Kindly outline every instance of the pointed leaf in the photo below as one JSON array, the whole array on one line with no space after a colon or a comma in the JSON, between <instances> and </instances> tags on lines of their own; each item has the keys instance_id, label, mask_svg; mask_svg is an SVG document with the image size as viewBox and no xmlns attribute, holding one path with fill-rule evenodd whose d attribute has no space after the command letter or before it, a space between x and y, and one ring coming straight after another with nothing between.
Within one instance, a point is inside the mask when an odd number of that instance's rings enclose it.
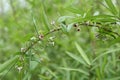
<instances>
[{"instance_id":1,"label":"pointed leaf","mask_svg":"<svg viewBox=\"0 0 120 80\"><path fill-rule=\"evenodd\" d=\"M119 75L118 77L114 77L106 79L103 80L120 80L120 79Z\"/></svg>"},{"instance_id":2,"label":"pointed leaf","mask_svg":"<svg viewBox=\"0 0 120 80\"><path fill-rule=\"evenodd\" d=\"M65 21L67 20L65 19L71 19L75 17L72 16L61 16L60 19L59 17L57 21L60 23L64 22Z\"/></svg>"},{"instance_id":3,"label":"pointed leaf","mask_svg":"<svg viewBox=\"0 0 120 80\"><path fill-rule=\"evenodd\" d=\"M84 12L77 8L72 6L70 6L66 8L67 10L73 13L83 15L84 13Z\"/></svg>"},{"instance_id":4,"label":"pointed leaf","mask_svg":"<svg viewBox=\"0 0 120 80\"><path fill-rule=\"evenodd\" d=\"M94 62L105 55L116 52L116 51L120 51L120 48L116 48L118 49L112 49L102 53L93 60L92 63Z\"/></svg>"},{"instance_id":5,"label":"pointed leaf","mask_svg":"<svg viewBox=\"0 0 120 80\"><path fill-rule=\"evenodd\" d=\"M89 58L87 56L80 46L76 43L75 44L77 49L81 55L82 57L88 65L91 65Z\"/></svg>"},{"instance_id":6,"label":"pointed leaf","mask_svg":"<svg viewBox=\"0 0 120 80\"><path fill-rule=\"evenodd\" d=\"M68 68L61 67L58 69L61 69L71 71L76 71L82 73L86 75L88 75L90 74L86 71L82 69L78 69Z\"/></svg>"},{"instance_id":7,"label":"pointed leaf","mask_svg":"<svg viewBox=\"0 0 120 80\"><path fill-rule=\"evenodd\" d=\"M49 32L50 28L49 26L50 26L47 15L46 15L43 5L41 9L42 13L42 16L43 22L45 26L45 27Z\"/></svg>"},{"instance_id":8,"label":"pointed leaf","mask_svg":"<svg viewBox=\"0 0 120 80\"><path fill-rule=\"evenodd\" d=\"M113 13L115 15L117 15L117 11L112 1L113 0L105 0L106 4L107 2L108 8L112 14Z\"/></svg>"},{"instance_id":9,"label":"pointed leaf","mask_svg":"<svg viewBox=\"0 0 120 80\"><path fill-rule=\"evenodd\" d=\"M4 71L6 68L7 68L18 59L19 56L18 55L16 56L15 57L8 60L2 64L0 66L0 72Z\"/></svg>"},{"instance_id":10,"label":"pointed leaf","mask_svg":"<svg viewBox=\"0 0 120 80\"><path fill-rule=\"evenodd\" d=\"M73 23L72 23L68 25L67 28L67 32L69 32L73 26Z\"/></svg>"},{"instance_id":11,"label":"pointed leaf","mask_svg":"<svg viewBox=\"0 0 120 80\"><path fill-rule=\"evenodd\" d=\"M66 52L69 56L82 64L87 66L85 62L79 57L76 55L69 52Z\"/></svg>"}]
</instances>

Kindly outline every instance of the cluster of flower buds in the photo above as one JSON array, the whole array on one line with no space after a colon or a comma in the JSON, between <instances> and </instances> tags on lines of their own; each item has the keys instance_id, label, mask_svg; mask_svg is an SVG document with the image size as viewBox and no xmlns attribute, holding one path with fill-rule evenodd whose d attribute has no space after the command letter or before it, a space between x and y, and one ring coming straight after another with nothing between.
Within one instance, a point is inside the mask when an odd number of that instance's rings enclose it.
<instances>
[{"instance_id":1,"label":"cluster of flower buds","mask_svg":"<svg viewBox=\"0 0 120 80\"><path fill-rule=\"evenodd\" d=\"M49 37L49 41L48 39L50 45L54 46L55 42L54 41L55 36Z\"/></svg>"},{"instance_id":2,"label":"cluster of flower buds","mask_svg":"<svg viewBox=\"0 0 120 80\"><path fill-rule=\"evenodd\" d=\"M44 37L44 35L40 34L39 37L39 38L41 41Z\"/></svg>"},{"instance_id":3,"label":"cluster of flower buds","mask_svg":"<svg viewBox=\"0 0 120 80\"><path fill-rule=\"evenodd\" d=\"M23 68L22 66L15 66L15 67L18 71L20 73Z\"/></svg>"},{"instance_id":4,"label":"cluster of flower buds","mask_svg":"<svg viewBox=\"0 0 120 80\"><path fill-rule=\"evenodd\" d=\"M51 21L51 25L55 25L55 21Z\"/></svg>"},{"instance_id":5,"label":"cluster of flower buds","mask_svg":"<svg viewBox=\"0 0 120 80\"><path fill-rule=\"evenodd\" d=\"M21 48L21 52L24 53L26 49L25 48Z\"/></svg>"},{"instance_id":6,"label":"cluster of flower buds","mask_svg":"<svg viewBox=\"0 0 120 80\"><path fill-rule=\"evenodd\" d=\"M78 23L77 25L76 23L72 26L75 27L77 31L80 31L80 28L78 28Z\"/></svg>"}]
</instances>

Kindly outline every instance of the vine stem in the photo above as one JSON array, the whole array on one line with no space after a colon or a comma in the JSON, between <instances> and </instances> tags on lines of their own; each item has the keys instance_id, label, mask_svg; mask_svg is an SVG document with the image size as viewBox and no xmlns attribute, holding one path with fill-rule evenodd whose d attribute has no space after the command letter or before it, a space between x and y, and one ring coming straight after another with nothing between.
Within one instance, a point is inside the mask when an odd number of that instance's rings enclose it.
<instances>
[{"instance_id":1,"label":"vine stem","mask_svg":"<svg viewBox=\"0 0 120 80\"><path fill-rule=\"evenodd\" d=\"M79 23L79 25L87 26L100 28L108 32L114 33L115 34L119 36L120 38L120 34L118 34L118 33L111 30L107 29L103 27L101 27L101 25L88 24L84 23ZM25 50L23 53L25 53L31 49L36 43L37 45L37 42L43 40L38 37L38 39L34 42L26 49ZM43 35L43 38L50 34L58 31L62 29L62 27L58 27L58 28L52 30ZM40 35L39 34L39 36L40 36Z\"/></svg>"},{"instance_id":2,"label":"vine stem","mask_svg":"<svg viewBox=\"0 0 120 80\"><path fill-rule=\"evenodd\" d=\"M25 54L27 52L36 44L39 43L37 42L43 40L38 37L38 39L34 42L27 48L25 49L23 53ZM63 28L59 27L57 28L52 30L43 35L43 38L50 34L61 30ZM40 36L40 35L39 34L39 36Z\"/></svg>"}]
</instances>

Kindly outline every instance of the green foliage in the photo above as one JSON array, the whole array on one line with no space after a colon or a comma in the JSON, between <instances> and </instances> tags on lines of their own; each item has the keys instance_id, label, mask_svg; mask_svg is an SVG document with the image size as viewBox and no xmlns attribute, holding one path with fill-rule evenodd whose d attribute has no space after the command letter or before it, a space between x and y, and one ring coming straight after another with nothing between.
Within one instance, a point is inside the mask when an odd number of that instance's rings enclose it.
<instances>
[{"instance_id":1,"label":"green foliage","mask_svg":"<svg viewBox=\"0 0 120 80\"><path fill-rule=\"evenodd\" d=\"M120 49L120 9L119 4L120 4L119 0L26 0L25 5L20 6L20 0L10 0L8 4L11 8L8 11L4 12L3 4L1 0L0 5L0 54L0 79L3 80L79 80L118 80L120 79L119 75L120 71L120 53L119 55Z\"/></svg>"},{"instance_id":2,"label":"green foliage","mask_svg":"<svg viewBox=\"0 0 120 80\"><path fill-rule=\"evenodd\" d=\"M75 44L77 49L85 61L88 65L91 65L89 58L87 56L80 46L76 43L77 44Z\"/></svg>"},{"instance_id":3,"label":"green foliage","mask_svg":"<svg viewBox=\"0 0 120 80\"><path fill-rule=\"evenodd\" d=\"M4 63L0 65L0 72L3 72L6 68L7 70L7 66L8 67L12 64L16 62L19 56L15 56L14 58L8 60Z\"/></svg>"},{"instance_id":4,"label":"green foliage","mask_svg":"<svg viewBox=\"0 0 120 80\"><path fill-rule=\"evenodd\" d=\"M108 8L112 14L117 15L118 13L114 5L111 0L105 0L106 4L107 2Z\"/></svg>"},{"instance_id":5,"label":"green foliage","mask_svg":"<svg viewBox=\"0 0 120 80\"><path fill-rule=\"evenodd\" d=\"M47 31L49 31L50 30L49 25L48 19L43 6L41 8L42 13L41 14L43 21L44 24Z\"/></svg>"}]
</instances>

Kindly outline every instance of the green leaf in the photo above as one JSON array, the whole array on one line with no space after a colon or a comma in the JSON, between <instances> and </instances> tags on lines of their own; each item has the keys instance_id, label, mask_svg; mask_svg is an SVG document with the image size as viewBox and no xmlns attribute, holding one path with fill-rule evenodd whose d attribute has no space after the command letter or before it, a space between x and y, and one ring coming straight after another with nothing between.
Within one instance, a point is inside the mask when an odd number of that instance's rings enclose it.
<instances>
[{"instance_id":1,"label":"green leaf","mask_svg":"<svg viewBox=\"0 0 120 80\"><path fill-rule=\"evenodd\" d=\"M117 60L117 58L115 53L112 53L112 61L114 68L117 64L116 58Z\"/></svg>"},{"instance_id":2,"label":"green leaf","mask_svg":"<svg viewBox=\"0 0 120 80\"><path fill-rule=\"evenodd\" d=\"M34 26L36 34L37 34L38 37L39 35L37 28L36 20L35 19L33 15L32 17Z\"/></svg>"},{"instance_id":3,"label":"green leaf","mask_svg":"<svg viewBox=\"0 0 120 80\"><path fill-rule=\"evenodd\" d=\"M67 32L69 32L73 26L74 23L72 23L68 25L67 28Z\"/></svg>"},{"instance_id":4,"label":"green leaf","mask_svg":"<svg viewBox=\"0 0 120 80\"><path fill-rule=\"evenodd\" d=\"M58 18L57 22L62 23L66 21L67 19L71 19L75 17L71 16L60 16L62 17Z\"/></svg>"},{"instance_id":5,"label":"green leaf","mask_svg":"<svg viewBox=\"0 0 120 80\"><path fill-rule=\"evenodd\" d=\"M120 80L120 79L119 75L118 77L113 77L115 78L111 77L113 78L103 79L106 80Z\"/></svg>"},{"instance_id":6,"label":"green leaf","mask_svg":"<svg viewBox=\"0 0 120 80\"><path fill-rule=\"evenodd\" d=\"M43 6L41 7L42 15L41 16L43 20L43 22L47 31L50 31L50 27L48 26L50 26L47 15L46 15L44 7Z\"/></svg>"},{"instance_id":7,"label":"green leaf","mask_svg":"<svg viewBox=\"0 0 120 80\"><path fill-rule=\"evenodd\" d=\"M67 10L73 13L79 14L82 15L85 13L78 8L71 6L69 6L65 8L67 9Z\"/></svg>"},{"instance_id":8,"label":"green leaf","mask_svg":"<svg viewBox=\"0 0 120 80\"><path fill-rule=\"evenodd\" d=\"M104 76L104 72L105 68L108 63L107 58L109 56L104 56L104 58L103 58L101 63L100 64L100 71L102 76Z\"/></svg>"},{"instance_id":9,"label":"green leaf","mask_svg":"<svg viewBox=\"0 0 120 80\"><path fill-rule=\"evenodd\" d=\"M72 18L72 22L76 23L80 22L78 23L88 21L91 19L81 17L80 15L79 17L77 17L73 19Z\"/></svg>"},{"instance_id":10,"label":"green leaf","mask_svg":"<svg viewBox=\"0 0 120 80\"><path fill-rule=\"evenodd\" d=\"M18 55L8 60L2 64L0 66L0 72L2 72L12 64L17 60L19 56Z\"/></svg>"},{"instance_id":11,"label":"green leaf","mask_svg":"<svg viewBox=\"0 0 120 80\"><path fill-rule=\"evenodd\" d=\"M67 32L67 26L65 24L61 23L60 26L62 27L62 31L65 32Z\"/></svg>"},{"instance_id":12,"label":"green leaf","mask_svg":"<svg viewBox=\"0 0 120 80\"><path fill-rule=\"evenodd\" d=\"M120 17L120 0L115 0L118 2L116 2L118 7L119 13L119 19Z\"/></svg>"},{"instance_id":13,"label":"green leaf","mask_svg":"<svg viewBox=\"0 0 120 80\"><path fill-rule=\"evenodd\" d=\"M35 36L31 33L28 33L22 37L24 38L20 40L25 43L27 41L33 36Z\"/></svg>"},{"instance_id":14,"label":"green leaf","mask_svg":"<svg viewBox=\"0 0 120 80\"><path fill-rule=\"evenodd\" d=\"M117 15L118 13L112 1L113 0L105 0L106 4L107 2L108 8L109 10L112 14Z\"/></svg>"},{"instance_id":15,"label":"green leaf","mask_svg":"<svg viewBox=\"0 0 120 80\"><path fill-rule=\"evenodd\" d=\"M56 73L55 75L55 71L54 73L51 69L47 68L47 70L50 74L56 78L57 78Z\"/></svg>"},{"instance_id":16,"label":"green leaf","mask_svg":"<svg viewBox=\"0 0 120 80\"><path fill-rule=\"evenodd\" d=\"M110 23L114 22L113 23L117 21L116 19L108 18L99 18L93 21L98 22L105 22L103 23L112 22Z\"/></svg>"},{"instance_id":17,"label":"green leaf","mask_svg":"<svg viewBox=\"0 0 120 80\"><path fill-rule=\"evenodd\" d=\"M120 48L116 48L118 49L111 49L107 51L102 53L101 51L100 55L95 58L92 62L93 63L97 60L105 55L116 52L116 51L120 51Z\"/></svg>"},{"instance_id":18,"label":"green leaf","mask_svg":"<svg viewBox=\"0 0 120 80\"><path fill-rule=\"evenodd\" d=\"M115 19L115 16L107 15L98 15L96 16L89 16L84 19L87 20L91 20L95 22L114 22L119 21Z\"/></svg>"},{"instance_id":19,"label":"green leaf","mask_svg":"<svg viewBox=\"0 0 120 80\"><path fill-rule=\"evenodd\" d=\"M96 70L96 73L98 80L101 80L102 76L101 78L100 68L96 68L95 72Z\"/></svg>"},{"instance_id":20,"label":"green leaf","mask_svg":"<svg viewBox=\"0 0 120 80\"><path fill-rule=\"evenodd\" d=\"M91 65L91 63L89 59L85 53L80 46L76 43L75 44L77 49L81 55L82 57L88 65Z\"/></svg>"},{"instance_id":21,"label":"green leaf","mask_svg":"<svg viewBox=\"0 0 120 80\"><path fill-rule=\"evenodd\" d=\"M97 21L102 22L116 22L117 20L116 21L115 16L107 15L99 15L91 17L88 19L92 19L97 22Z\"/></svg>"},{"instance_id":22,"label":"green leaf","mask_svg":"<svg viewBox=\"0 0 120 80\"><path fill-rule=\"evenodd\" d=\"M30 61L30 70L32 71L37 67L38 63L39 62L34 61Z\"/></svg>"},{"instance_id":23,"label":"green leaf","mask_svg":"<svg viewBox=\"0 0 120 80\"><path fill-rule=\"evenodd\" d=\"M82 69L77 69L69 68L59 67L59 69L61 69L71 71L76 71L84 74L88 76L90 74L88 72Z\"/></svg>"},{"instance_id":24,"label":"green leaf","mask_svg":"<svg viewBox=\"0 0 120 80\"><path fill-rule=\"evenodd\" d=\"M79 57L76 55L69 52L66 52L69 56L82 64L86 66L87 66L85 62L80 58L82 57Z\"/></svg>"},{"instance_id":25,"label":"green leaf","mask_svg":"<svg viewBox=\"0 0 120 80\"><path fill-rule=\"evenodd\" d=\"M91 8L87 10L84 14L83 18L86 18L87 20L87 17L91 17L92 8ZM89 21L89 18L88 19Z\"/></svg>"}]
</instances>

